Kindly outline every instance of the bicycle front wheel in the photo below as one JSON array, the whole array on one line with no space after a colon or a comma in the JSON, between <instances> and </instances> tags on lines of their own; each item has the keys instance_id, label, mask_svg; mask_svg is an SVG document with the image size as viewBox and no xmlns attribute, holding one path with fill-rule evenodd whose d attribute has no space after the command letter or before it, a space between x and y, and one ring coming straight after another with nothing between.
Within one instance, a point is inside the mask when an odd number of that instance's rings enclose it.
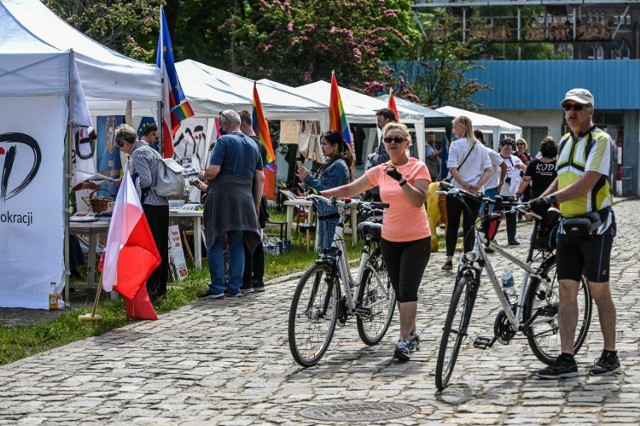
<instances>
[{"instance_id":1,"label":"bicycle front wheel","mask_svg":"<svg viewBox=\"0 0 640 426\"><path fill-rule=\"evenodd\" d=\"M288 330L288 337L290 350L295 361L303 367L309 367L315 365L322 357L328 348L331 341L337 320L337 306L340 292L338 279L334 276L332 265L317 262L303 274L296 288L290 308Z\"/></svg>"},{"instance_id":2,"label":"bicycle front wheel","mask_svg":"<svg viewBox=\"0 0 640 426\"><path fill-rule=\"evenodd\" d=\"M532 278L530 282L525 300L523 318L525 323L534 317L532 322L525 331L529 345L537 358L544 363L549 365L554 362L559 352L560 340L558 319L559 289L556 272L555 256L542 263L540 275L542 279ZM574 345L574 353L578 352L585 340L590 326L592 311L592 300L586 280L583 276L580 280L577 300L578 304L578 317Z\"/></svg>"},{"instance_id":3,"label":"bicycle front wheel","mask_svg":"<svg viewBox=\"0 0 640 426\"><path fill-rule=\"evenodd\" d=\"M444 327L437 359L435 379L437 389L442 390L446 387L450 379L454 369L461 346L467 336L467 329L470 322L471 314L475 300L475 294L470 291L471 280L473 280L473 274L467 274L464 269L458 275L452 296Z\"/></svg>"},{"instance_id":4,"label":"bicycle front wheel","mask_svg":"<svg viewBox=\"0 0 640 426\"><path fill-rule=\"evenodd\" d=\"M360 337L364 343L371 346L379 343L386 333L391 322L394 312L396 297L388 276L388 271L380 255L372 259L371 265L365 269L359 291L356 310L358 332Z\"/></svg>"}]
</instances>

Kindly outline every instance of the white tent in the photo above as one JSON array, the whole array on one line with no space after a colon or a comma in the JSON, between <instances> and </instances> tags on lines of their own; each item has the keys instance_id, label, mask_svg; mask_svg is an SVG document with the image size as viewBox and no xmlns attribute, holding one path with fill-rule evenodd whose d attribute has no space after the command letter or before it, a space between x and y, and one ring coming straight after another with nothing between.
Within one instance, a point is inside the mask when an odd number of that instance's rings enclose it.
<instances>
[{"instance_id":1,"label":"white tent","mask_svg":"<svg viewBox=\"0 0 640 426\"><path fill-rule=\"evenodd\" d=\"M518 139L522 133L522 128L499 119L490 116L468 111L462 109L449 106L446 106L436 109L436 111L455 117L460 116L465 116L472 120L473 128L484 132L492 133L493 148L497 148L499 143L501 134L512 134Z\"/></svg>"},{"instance_id":2,"label":"white tent","mask_svg":"<svg viewBox=\"0 0 640 426\"><path fill-rule=\"evenodd\" d=\"M0 6L0 161L3 177L0 193L0 297L0 306L48 308L49 285L54 282L59 292L66 281L63 245L66 233L68 193L70 138L68 124L87 126L92 123L84 99L91 100L92 114L124 114L127 100L133 100L137 114L155 115L156 102L161 99L160 71L154 66L143 64L120 55L93 41L66 24L37 0L1 0Z\"/></svg>"},{"instance_id":3,"label":"white tent","mask_svg":"<svg viewBox=\"0 0 640 426\"><path fill-rule=\"evenodd\" d=\"M253 99L253 80L191 60L187 60L176 63L176 69L185 95L198 117L216 117L220 111L227 109L245 109L251 111ZM291 90L285 90L281 87L260 81L257 87L264 113L268 120L321 120L324 114L328 116L327 107L313 100L298 94Z\"/></svg>"},{"instance_id":4,"label":"white tent","mask_svg":"<svg viewBox=\"0 0 640 426\"><path fill-rule=\"evenodd\" d=\"M38 0L3 0L0 4L0 43L12 45L15 51L29 52L46 50L62 52L73 50L77 69L88 104L93 115L124 114L127 100L132 100L132 112L137 115L156 116L156 102L161 100L161 84L160 71L155 65L145 64L122 55L94 41L63 21Z\"/></svg>"},{"instance_id":5,"label":"white tent","mask_svg":"<svg viewBox=\"0 0 640 426\"><path fill-rule=\"evenodd\" d=\"M376 124L376 111L383 108L387 108L388 104L375 98L341 87L340 88L340 94L347 119L350 124ZM313 83L297 87L296 91L309 98L314 99L322 103L328 107L329 103L331 84L322 80ZM424 126L424 116L419 113L398 107L398 112L401 122L405 124L414 124L416 132L416 145L423 148L425 143ZM424 160L424 149L417 149L420 160ZM326 126L322 130L329 130Z\"/></svg>"}]
</instances>

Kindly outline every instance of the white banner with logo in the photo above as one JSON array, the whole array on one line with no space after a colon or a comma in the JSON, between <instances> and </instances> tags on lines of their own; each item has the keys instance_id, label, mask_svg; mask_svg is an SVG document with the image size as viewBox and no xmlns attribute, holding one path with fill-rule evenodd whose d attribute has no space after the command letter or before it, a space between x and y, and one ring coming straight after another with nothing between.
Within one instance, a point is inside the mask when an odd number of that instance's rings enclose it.
<instances>
[{"instance_id":1,"label":"white banner with logo","mask_svg":"<svg viewBox=\"0 0 640 426\"><path fill-rule=\"evenodd\" d=\"M47 97L31 97L1 98L0 107L0 306L48 309L48 295L51 282L55 282L59 291L63 285L63 251L64 223L63 208L65 127L68 111L64 96L51 96Z\"/></svg>"}]
</instances>

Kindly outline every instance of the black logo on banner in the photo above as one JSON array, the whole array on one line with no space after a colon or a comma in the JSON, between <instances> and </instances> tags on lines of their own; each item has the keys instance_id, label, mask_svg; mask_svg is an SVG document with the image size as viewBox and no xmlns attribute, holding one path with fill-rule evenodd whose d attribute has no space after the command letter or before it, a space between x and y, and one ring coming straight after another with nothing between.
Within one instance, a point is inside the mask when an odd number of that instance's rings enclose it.
<instances>
[{"instance_id":1,"label":"black logo on banner","mask_svg":"<svg viewBox=\"0 0 640 426\"><path fill-rule=\"evenodd\" d=\"M0 134L0 156L4 156L4 162L2 168L2 174L0 178L0 200L4 201L13 197L25 189L34 179L39 169L42 158L41 151L36 140L30 136L22 133L4 133ZM15 161L18 153L27 153L30 151L33 157L33 163L30 170L23 178L17 175L17 179L21 183L10 187L10 179ZM10 145L7 149L2 145Z\"/></svg>"}]
</instances>

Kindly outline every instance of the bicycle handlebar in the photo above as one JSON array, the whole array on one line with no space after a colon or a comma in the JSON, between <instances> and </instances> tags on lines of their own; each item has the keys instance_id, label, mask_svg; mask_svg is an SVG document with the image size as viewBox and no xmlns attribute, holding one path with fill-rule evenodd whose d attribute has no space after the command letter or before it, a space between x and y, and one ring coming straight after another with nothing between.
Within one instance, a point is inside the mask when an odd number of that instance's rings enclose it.
<instances>
[{"instance_id":1,"label":"bicycle handlebar","mask_svg":"<svg viewBox=\"0 0 640 426\"><path fill-rule=\"evenodd\" d=\"M459 188L448 182L442 181L440 183L441 191L437 191L438 193L457 198L461 201L464 202L463 198L465 197L473 199L480 202L484 202L490 205L497 205L510 208L510 210L505 212L517 211L525 214L529 214L539 221L542 217L534 213L529 208L528 203L524 203L517 201L504 201L500 195L495 198L484 197L484 193L473 194L463 189Z\"/></svg>"},{"instance_id":2,"label":"bicycle handlebar","mask_svg":"<svg viewBox=\"0 0 640 426\"><path fill-rule=\"evenodd\" d=\"M327 198L321 195L317 194L310 194L303 198L307 199L319 201L327 204L333 206L341 208L351 208L355 207L362 210L369 211L379 210L390 207L388 203L378 202L370 202L364 201L357 199L344 199L340 200L335 197Z\"/></svg>"}]
</instances>

